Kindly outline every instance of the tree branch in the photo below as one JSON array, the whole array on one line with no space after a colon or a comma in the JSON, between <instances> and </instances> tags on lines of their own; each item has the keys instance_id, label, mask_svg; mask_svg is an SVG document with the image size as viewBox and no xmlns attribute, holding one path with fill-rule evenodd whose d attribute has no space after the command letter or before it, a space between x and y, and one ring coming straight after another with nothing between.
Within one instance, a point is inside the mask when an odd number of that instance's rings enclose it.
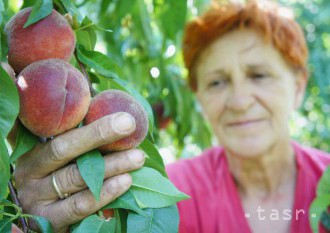
<instances>
[{"instance_id":1,"label":"tree branch","mask_svg":"<svg viewBox=\"0 0 330 233\"><path fill-rule=\"evenodd\" d=\"M8 185L10 192L10 194L16 206L18 206L22 210L21 205L18 199L15 189L11 180L10 180ZM23 232L25 233L29 233L28 232L29 229L27 223L24 217L19 217L19 219L23 228Z\"/></svg>"},{"instance_id":2,"label":"tree branch","mask_svg":"<svg viewBox=\"0 0 330 233\"><path fill-rule=\"evenodd\" d=\"M96 94L95 90L93 88L88 75L85 68L84 64L80 62L79 58L78 60L77 50L75 48L74 54L80 68L84 76L88 83L90 91L92 97L94 97Z\"/></svg>"}]
</instances>

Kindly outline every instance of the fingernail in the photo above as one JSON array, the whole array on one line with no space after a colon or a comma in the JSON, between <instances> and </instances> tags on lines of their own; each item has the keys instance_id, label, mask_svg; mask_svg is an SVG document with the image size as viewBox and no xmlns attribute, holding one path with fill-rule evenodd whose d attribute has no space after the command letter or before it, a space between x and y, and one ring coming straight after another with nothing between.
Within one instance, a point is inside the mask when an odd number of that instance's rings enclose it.
<instances>
[{"instance_id":1,"label":"fingernail","mask_svg":"<svg viewBox=\"0 0 330 233\"><path fill-rule=\"evenodd\" d=\"M119 178L119 181L121 185L126 186L130 186L131 184L131 179L130 175L126 174L123 174L125 175L121 175Z\"/></svg>"},{"instance_id":2,"label":"fingernail","mask_svg":"<svg viewBox=\"0 0 330 233\"><path fill-rule=\"evenodd\" d=\"M113 129L118 132L123 132L130 131L135 128L135 121L134 117L127 113L121 113L116 116L112 122Z\"/></svg>"},{"instance_id":3,"label":"fingernail","mask_svg":"<svg viewBox=\"0 0 330 233\"><path fill-rule=\"evenodd\" d=\"M135 150L131 152L130 152L129 156L129 160L134 163L141 163L143 162L145 158L143 152L139 150Z\"/></svg>"}]
</instances>

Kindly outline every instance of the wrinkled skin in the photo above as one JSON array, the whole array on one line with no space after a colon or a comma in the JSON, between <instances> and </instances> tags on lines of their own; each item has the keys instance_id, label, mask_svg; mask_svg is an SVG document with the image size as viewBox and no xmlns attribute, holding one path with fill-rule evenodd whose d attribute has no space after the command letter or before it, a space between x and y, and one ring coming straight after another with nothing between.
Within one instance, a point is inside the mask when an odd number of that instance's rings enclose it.
<instances>
[{"instance_id":1,"label":"wrinkled skin","mask_svg":"<svg viewBox=\"0 0 330 233\"><path fill-rule=\"evenodd\" d=\"M114 200L128 190L132 182L131 178L128 172L135 170L143 166L144 160L144 155L142 151L134 149L104 155L105 165L105 172L104 183L102 188L99 202L96 201L84 182L78 171L76 163L71 163L75 158L84 153L100 146L120 139L132 134L135 130L135 121L133 117L126 113L121 112L103 117L87 126L71 130L45 143L38 144L35 148L18 159L15 171L13 175L15 180L18 193L18 197L23 207L23 211L30 214L43 216L49 219L54 229L54 232L68 232L69 226L81 220L94 213L102 207ZM60 200L52 184L51 176L52 172L55 176L59 190L63 193L71 193L70 197ZM36 229L36 225L32 223L32 227Z\"/></svg>"}]
</instances>

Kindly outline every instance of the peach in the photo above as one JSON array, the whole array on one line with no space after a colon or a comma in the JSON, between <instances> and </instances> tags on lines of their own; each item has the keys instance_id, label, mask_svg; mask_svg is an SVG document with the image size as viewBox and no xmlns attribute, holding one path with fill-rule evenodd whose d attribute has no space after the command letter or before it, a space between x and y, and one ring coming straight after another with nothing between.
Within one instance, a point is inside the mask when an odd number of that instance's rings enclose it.
<instances>
[{"instance_id":1,"label":"peach","mask_svg":"<svg viewBox=\"0 0 330 233\"><path fill-rule=\"evenodd\" d=\"M74 51L76 40L75 35L69 24L63 16L54 10L48 16L34 24L31 25L26 28L23 28L33 8L25 8L12 17L10 21L6 24L5 29L8 39L9 50L8 55L8 61L15 71L18 73L26 67L36 61L49 58L57 58L69 61Z\"/></svg>"},{"instance_id":2,"label":"peach","mask_svg":"<svg viewBox=\"0 0 330 233\"><path fill-rule=\"evenodd\" d=\"M88 83L80 71L68 63L60 59L45 59L34 63L25 68L19 75L16 82L18 89L20 100L20 107L19 118L25 127L38 136L46 138L57 135L73 128L81 122L87 113L90 101L90 93Z\"/></svg>"},{"instance_id":3,"label":"peach","mask_svg":"<svg viewBox=\"0 0 330 233\"><path fill-rule=\"evenodd\" d=\"M10 65L4 62L1 62L1 65L2 67L8 74L12 79L14 82L15 80L15 75L14 71Z\"/></svg>"},{"instance_id":4,"label":"peach","mask_svg":"<svg viewBox=\"0 0 330 233\"><path fill-rule=\"evenodd\" d=\"M148 130L148 117L146 112L141 104L137 101L130 95L123 91L117 90L108 90L102 92L95 96L92 100L87 114L84 120L84 124L86 125L106 115L112 114L118 112L126 112L130 114L135 118L136 126L135 132L129 136L123 139L117 141L113 143L105 145L100 147L99 150L105 152L115 151L119 151L128 149L136 147L143 141L147 134Z\"/></svg>"},{"instance_id":5,"label":"peach","mask_svg":"<svg viewBox=\"0 0 330 233\"><path fill-rule=\"evenodd\" d=\"M113 216L114 218L114 209L104 209L106 210L102 210L102 217L106 220L110 220Z\"/></svg>"}]
</instances>

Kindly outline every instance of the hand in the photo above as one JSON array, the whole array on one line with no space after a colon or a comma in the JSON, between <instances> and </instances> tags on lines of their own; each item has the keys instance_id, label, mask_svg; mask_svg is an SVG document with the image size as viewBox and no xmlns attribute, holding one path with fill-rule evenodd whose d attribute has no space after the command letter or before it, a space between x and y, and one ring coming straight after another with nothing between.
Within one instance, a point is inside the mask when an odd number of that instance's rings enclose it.
<instances>
[{"instance_id":1,"label":"hand","mask_svg":"<svg viewBox=\"0 0 330 233\"><path fill-rule=\"evenodd\" d=\"M135 129L135 121L133 117L126 113L117 113L103 117L89 125L69 131L56 137L47 143L39 144L32 150L19 158L13 175L15 180L18 193L18 197L22 205L23 211L30 214L43 216L50 220L55 232L66 232L71 224L75 223L92 214L128 190L132 182L130 175L126 173L144 166L144 155L142 151L135 149L112 153L104 156L105 164L105 178L99 202L96 201L84 182L75 163L68 163L80 155L102 145L116 141L133 133ZM57 185L61 193L67 193L72 195L68 198L60 200L52 184L52 174L55 176Z\"/></svg>"}]
</instances>

